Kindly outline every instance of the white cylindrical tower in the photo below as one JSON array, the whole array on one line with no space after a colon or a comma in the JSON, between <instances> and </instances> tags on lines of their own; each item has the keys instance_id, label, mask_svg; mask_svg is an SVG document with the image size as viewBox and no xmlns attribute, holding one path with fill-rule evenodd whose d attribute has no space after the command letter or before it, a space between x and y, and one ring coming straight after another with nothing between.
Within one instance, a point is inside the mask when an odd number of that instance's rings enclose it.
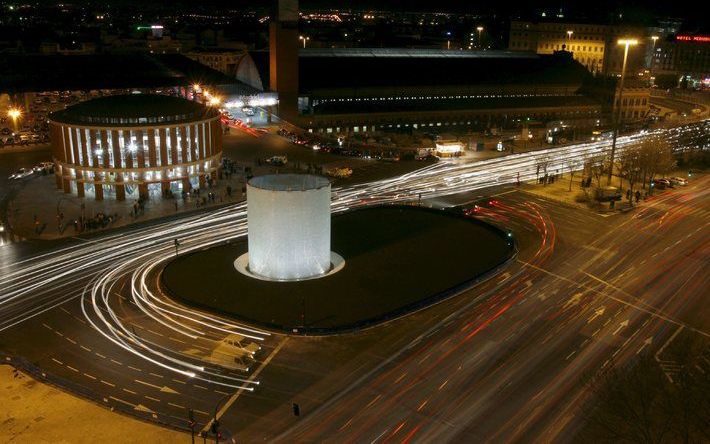
<instances>
[{"instance_id":1,"label":"white cylindrical tower","mask_svg":"<svg viewBox=\"0 0 710 444\"><path fill-rule=\"evenodd\" d=\"M248 260L249 272L266 279L283 281L307 279L323 275L329 272L331 267L331 255L330 246L331 238L330 207L331 189L329 180L320 176L296 174L281 174L255 177L248 182L247 203L248 233Z\"/></svg>"}]
</instances>

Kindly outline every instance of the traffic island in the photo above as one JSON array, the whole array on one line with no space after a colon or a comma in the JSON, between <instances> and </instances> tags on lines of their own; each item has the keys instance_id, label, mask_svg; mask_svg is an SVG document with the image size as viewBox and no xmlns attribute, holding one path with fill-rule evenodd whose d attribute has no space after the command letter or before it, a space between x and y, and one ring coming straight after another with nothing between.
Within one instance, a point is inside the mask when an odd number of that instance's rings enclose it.
<instances>
[{"instance_id":1,"label":"traffic island","mask_svg":"<svg viewBox=\"0 0 710 444\"><path fill-rule=\"evenodd\" d=\"M181 256L169 262L160 274L163 288L170 296L187 305L213 312L260 327L284 333L320 335L347 332L367 327L405 315L460 292L490 274L514 255L515 247L507 232L481 221L450 212L407 206L387 206L350 211L332 218L332 249L345 258L345 267L337 273L313 280L283 282L255 279L234 270L234 259L247 252L246 239L196 251Z\"/></svg>"}]
</instances>

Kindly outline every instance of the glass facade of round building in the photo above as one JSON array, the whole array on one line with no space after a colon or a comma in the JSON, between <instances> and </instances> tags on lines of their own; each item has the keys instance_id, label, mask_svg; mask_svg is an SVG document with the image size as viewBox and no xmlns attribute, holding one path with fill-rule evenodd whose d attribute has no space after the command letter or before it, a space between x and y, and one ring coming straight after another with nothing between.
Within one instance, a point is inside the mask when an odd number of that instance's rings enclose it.
<instances>
[{"instance_id":1,"label":"glass facade of round building","mask_svg":"<svg viewBox=\"0 0 710 444\"><path fill-rule=\"evenodd\" d=\"M222 146L222 133L219 112L195 102L168 96L138 94L108 97L87 101L50 115L50 135L57 187L80 197L93 197L98 200L113 198L118 200L159 195L167 191L178 192L204 187L208 180L215 179L221 164Z\"/></svg>"}]
</instances>

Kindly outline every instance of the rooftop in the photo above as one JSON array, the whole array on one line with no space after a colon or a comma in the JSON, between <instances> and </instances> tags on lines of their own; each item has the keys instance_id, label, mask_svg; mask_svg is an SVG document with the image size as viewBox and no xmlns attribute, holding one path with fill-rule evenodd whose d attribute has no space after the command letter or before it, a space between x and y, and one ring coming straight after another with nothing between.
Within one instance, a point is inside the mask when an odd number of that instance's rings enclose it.
<instances>
[{"instance_id":1,"label":"rooftop","mask_svg":"<svg viewBox=\"0 0 710 444\"><path fill-rule=\"evenodd\" d=\"M59 91L130 88L148 88L182 86L194 83L213 85L239 85L244 94L253 94L258 91L230 77L179 54L154 55L148 54L102 54L80 55L34 55L0 54L0 66L12 68L0 70L0 92L23 92Z\"/></svg>"},{"instance_id":2,"label":"rooftop","mask_svg":"<svg viewBox=\"0 0 710 444\"><path fill-rule=\"evenodd\" d=\"M366 88L411 88L453 86L460 88L479 85L521 84L548 85L580 85L589 74L583 66L564 53L552 55L539 55L530 53L502 51L471 51L416 49L361 48L344 48L326 49L316 48L299 50L299 89L301 94L312 94L318 90L349 89L354 92ZM246 83L269 89L269 51L251 51L242 63L253 63L253 68L239 66L237 76Z\"/></svg>"},{"instance_id":3,"label":"rooftop","mask_svg":"<svg viewBox=\"0 0 710 444\"><path fill-rule=\"evenodd\" d=\"M64 110L55 112L50 115L51 120L65 123L116 126L148 124L163 124L195 121L218 116L218 111L198 103L181 98L162 95L148 94L132 94L130 95L122 95L108 96L79 103Z\"/></svg>"},{"instance_id":4,"label":"rooftop","mask_svg":"<svg viewBox=\"0 0 710 444\"><path fill-rule=\"evenodd\" d=\"M326 177L307 174L272 174L270 175L258 176L249 180L249 185L256 188L272 191L307 191L320 189L331 184Z\"/></svg>"}]
</instances>

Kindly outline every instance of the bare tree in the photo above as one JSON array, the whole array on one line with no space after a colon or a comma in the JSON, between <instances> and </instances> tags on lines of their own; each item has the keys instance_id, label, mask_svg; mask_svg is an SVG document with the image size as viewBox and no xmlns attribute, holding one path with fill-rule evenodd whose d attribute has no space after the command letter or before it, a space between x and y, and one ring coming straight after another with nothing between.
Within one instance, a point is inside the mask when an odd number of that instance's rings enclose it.
<instances>
[{"instance_id":1,"label":"bare tree","mask_svg":"<svg viewBox=\"0 0 710 444\"><path fill-rule=\"evenodd\" d=\"M587 161L588 169L589 173L594 179L597 185L598 190L601 186L601 180L605 175L608 171L608 157L602 154L598 154L590 157Z\"/></svg>"},{"instance_id":2,"label":"bare tree","mask_svg":"<svg viewBox=\"0 0 710 444\"><path fill-rule=\"evenodd\" d=\"M583 163L579 158L574 158L567 161L567 167L569 171L570 177L568 191L572 191L572 186L573 178L575 173L580 167Z\"/></svg>"},{"instance_id":3,"label":"bare tree","mask_svg":"<svg viewBox=\"0 0 710 444\"><path fill-rule=\"evenodd\" d=\"M542 155L544 156L538 156L536 160L537 161L536 165L537 171L538 180L539 178L540 171L541 169L544 174L545 179L548 175L547 170L551 162L551 159L546 155ZM547 185L547 180L543 181L543 185Z\"/></svg>"},{"instance_id":4,"label":"bare tree","mask_svg":"<svg viewBox=\"0 0 710 444\"><path fill-rule=\"evenodd\" d=\"M665 138L659 137L650 137L643 141L640 147L641 155L641 166L643 178L642 180L644 190L647 183L651 183L657 174L666 174L674 168L675 162L670 145Z\"/></svg>"},{"instance_id":5,"label":"bare tree","mask_svg":"<svg viewBox=\"0 0 710 444\"><path fill-rule=\"evenodd\" d=\"M620 176L626 179L629 186L627 195L631 205L633 205L633 196L634 186L640 179L642 175L642 150L641 146L629 146L620 153L617 159L617 168Z\"/></svg>"},{"instance_id":6,"label":"bare tree","mask_svg":"<svg viewBox=\"0 0 710 444\"><path fill-rule=\"evenodd\" d=\"M631 368L611 368L591 381L590 388L596 396L596 403L589 406L585 415L588 419L587 427L583 434L595 442L604 441L618 442L661 443L671 430L670 418L665 414L671 410L666 404L668 398L667 393L669 387L662 372L651 356L646 354Z\"/></svg>"}]
</instances>

